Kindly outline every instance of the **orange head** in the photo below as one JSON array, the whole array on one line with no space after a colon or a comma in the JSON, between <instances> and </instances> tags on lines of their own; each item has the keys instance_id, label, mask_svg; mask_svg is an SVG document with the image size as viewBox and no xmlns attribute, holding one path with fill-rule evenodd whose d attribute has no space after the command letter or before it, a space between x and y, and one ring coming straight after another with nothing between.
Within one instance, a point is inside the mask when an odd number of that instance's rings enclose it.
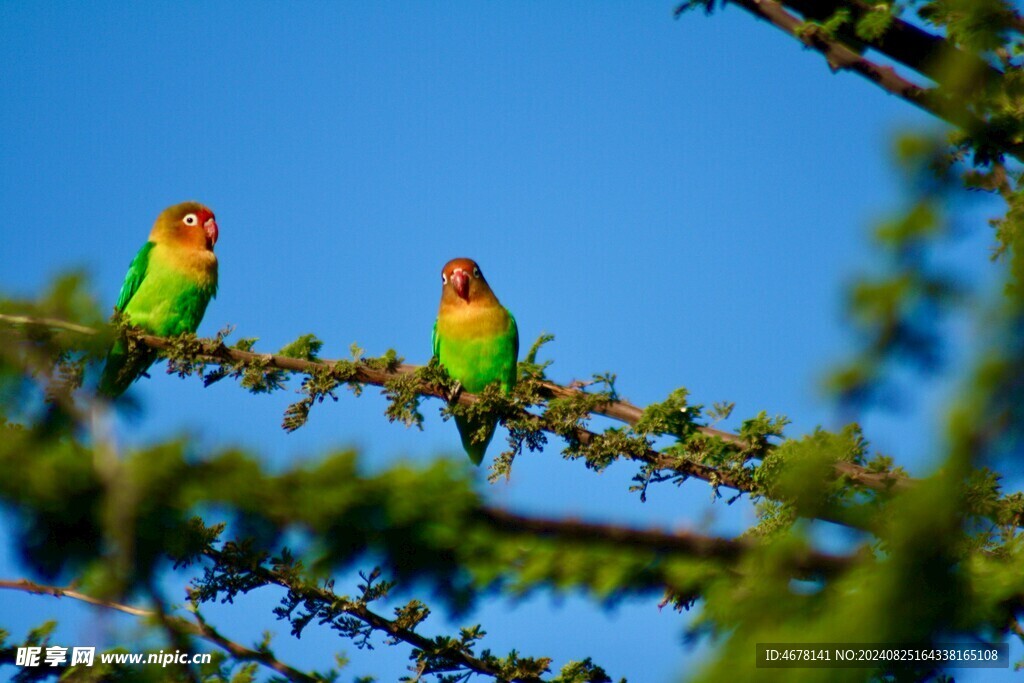
<instances>
[{"instance_id":1,"label":"orange head","mask_svg":"<svg viewBox=\"0 0 1024 683\"><path fill-rule=\"evenodd\" d=\"M219 230L212 210L198 202L190 201L168 207L158 216L150 235L150 240L156 243L212 251L219 236Z\"/></svg>"},{"instance_id":2,"label":"orange head","mask_svg":"<svg viewBox=\"0 0 1024 683\"><path fill-rule=\"evenodd\" d=\"M456 258L448 262L442 270L442 304L455 305L460 303L469 304L497 302L496 298L482 274L476 262L468 258Z\"/></svg>"}]
</instances>

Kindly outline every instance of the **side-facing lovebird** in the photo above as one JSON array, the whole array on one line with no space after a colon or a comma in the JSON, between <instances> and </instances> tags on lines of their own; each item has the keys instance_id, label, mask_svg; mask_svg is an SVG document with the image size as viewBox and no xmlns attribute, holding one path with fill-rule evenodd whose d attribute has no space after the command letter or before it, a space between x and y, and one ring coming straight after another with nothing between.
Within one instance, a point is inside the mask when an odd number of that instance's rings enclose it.
<instances>
[{"instance_id":1,"label":"side-facing lovebird","mask_svg":"<svg viewBox=\"0 0 1024 683\"><path fill-rule=\"evenodd\" d=\"M457 258L447 262L442 271L442 292L439 311L433 332L433 352L450 377L458 381L463 389L471 393L479 393L491 383L498 381L506 394L515 386L519 340L516 322L511 313L502 306L473 260L466 258ZM455 417L464 449L475 464L480 464L496 427L496 419L481 420ZM484 440L474 440L474 436L482 428L486 431Z\"/></svg>"},{"instance_id":2,"label":"side-facing lovebird","mask_svg":"<svg viewBox=\"0 0 1024 683\"><path fill-rule=\"evenodd\" d=\"M218 280L218 262L213 250L219 234L213 211L198 202L185 202L165 209L157 218L147 241L132 260L115 307L130 323L153 335L170 336L196 331L210 300L216 295ZM99 385L99 393L113 399L123 393L155 360L155 351L128 352L124 340L117 340L109 352Z\"/></svg>"}]
</instances>

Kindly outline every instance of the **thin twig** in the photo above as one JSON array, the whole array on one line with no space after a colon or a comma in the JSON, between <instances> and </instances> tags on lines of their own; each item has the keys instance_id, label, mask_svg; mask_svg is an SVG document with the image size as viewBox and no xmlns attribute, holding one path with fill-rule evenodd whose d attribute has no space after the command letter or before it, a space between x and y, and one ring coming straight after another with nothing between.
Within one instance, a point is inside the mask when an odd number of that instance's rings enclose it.
<instances>
[{"instance_id":1,"label":"thin twig","mask_svg":"<svg viewBox=\"0 0 1024 683\"><path fill-rule=\"evenodd\" d=\"M155 614L150 610L101 599L90 596L68 587L57 587L40 584L24 579L18 580L0 580L0 589L16 590L36 594L70 598L96 606L114 610L140 617L151 617Z\"/></svg>"},{"instance_id":2,"label":"thin twig","mask_svg":"<svg viewBox=\"0 0 1024 683\"><path fill-rule=\"evenodd\" d=\"M1021 640L1024 644L1024 629L1019 622L1016 615L1012 616L1009 627Z\"/></svg>"},{"instance_id":3,"label":"thin twig","mask_svg":"<svg viewBox=\"0 0 1024 683\"><path fill-rule=\"evenodd\" d=\"M98 330L67 321L53 318L41 318L8 314L0 314L0 320L13 325L29 327L39 327L59 329L90 336L98 334Z\"/></svg>"},{"instance_id":4,"label":"thin twig","mask_svg":"<svg viewBox=\"0 0 1024 683\"><path fill-rule=\"evenodd\" d=\"M225 637L205 620L197 610L193 614L196 623L191 625L197 635L217 645L229 653L237 660L257 662L285 676L290 680L311 683L321 680L320 678L311 676L292 667L275 658L269 650L254 650L243 646Z\"/></svg>"},{"instance_id":5,"label":"thin twig","mask_svg":"<svg viewBox=\"0 0 1024 683\"><path fill-rule=\"evenodd\" d=\"M221 648L238 660L257 662L287 677L291 680L306 683L317 683L320 679L304 673L278 660L269 651L259 651L248 648L226 638L210 626L195 613L196 623L150 609L136 607L91 596L71 588L45 585L33 582L26 579L18 580L0 580L0 589L16 590L33 594L71 598L91 605L121 612L138 617L158 619L168 628L196 636Z\"/></svg>"}]
</instances>

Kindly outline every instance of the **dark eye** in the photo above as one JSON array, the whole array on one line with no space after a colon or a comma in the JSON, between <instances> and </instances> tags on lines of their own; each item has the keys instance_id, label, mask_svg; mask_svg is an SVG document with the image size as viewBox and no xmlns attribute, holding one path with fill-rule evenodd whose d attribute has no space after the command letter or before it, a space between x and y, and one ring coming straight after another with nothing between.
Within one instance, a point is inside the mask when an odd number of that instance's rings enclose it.
<instances>
[{"instance_id":1,"label":"dark eye","mask_svg":"<svg viewBox=\"0 0 1024 683\"><path fill-rule=\"evenodd\" d=\"M444 273L442 273L442 282L443 284L447 284L448 280L447 275Z\"/></svg>"},{"instance_id":2,"label":"dark eye","mask_svg":"<svg viewBox=\"0 0 1024 683\"><path fill-rule=\"evenodd\" d=\"M481 275L479 268L475 267L473 271L473 276L478 279Z\"/></svg>"},{"instance_id":3,"label":"dark eye","mask_svg":"<svg viewBox=\"0 0 1024 683\"><path fill-rule=\"evenodd\" d=\"M186 215L183 219L183 224L190 226L194 226L198 224L198 218L195 214L191 213Z\"/></svg>"}]
</instances>

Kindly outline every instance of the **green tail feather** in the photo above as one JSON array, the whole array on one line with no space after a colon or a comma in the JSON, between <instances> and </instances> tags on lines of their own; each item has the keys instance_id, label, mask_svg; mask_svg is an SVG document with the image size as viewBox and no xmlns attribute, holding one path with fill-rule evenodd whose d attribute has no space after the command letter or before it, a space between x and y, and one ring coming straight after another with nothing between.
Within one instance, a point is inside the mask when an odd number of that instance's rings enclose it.
<instances>
[{"instance_id":1,"label":"green tail feather","mask_svg":"<svg viewBox=\"0 0 1024 683\"><path fill-rule=\"evenodd\" d=\"M123 340L117 340L108 354L98 388L98 393L113 400L125 392L131 384L149 368L156 359L156 352L149 349L141 349L129 354Z\"/></svg>"},{"instance_id":2,"label":"green tail feather","mask_svg":"<svg viewBox=\"0 0 1024 683\"><path fill-rule=\"evenodd\" d=\"M454 417L461 438L462 444L467 454L473 463L478 466L481 464L487 448L493 437L498 420L485 421L470 419L459 416ZM473 440L473 436L478 432L481 427L486 427L486 438L482 440Z\"/></svg>"}]
</instances>

